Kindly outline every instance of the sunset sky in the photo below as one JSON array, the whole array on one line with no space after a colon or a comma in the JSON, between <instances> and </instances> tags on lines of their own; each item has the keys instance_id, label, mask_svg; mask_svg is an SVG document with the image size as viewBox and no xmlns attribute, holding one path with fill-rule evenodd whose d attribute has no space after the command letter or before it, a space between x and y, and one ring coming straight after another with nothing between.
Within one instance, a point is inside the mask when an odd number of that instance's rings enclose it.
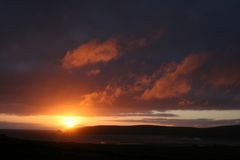
<instances>
[{"instance_id":1,"label":"sunset sky","mask_svg":"<svg viewBox=\"0 0 240 160\"><path fill-rule=\"evenodd\" d=\"M64 127L64 117L69 116L76 118L76 125L80 126L95 125L134 125L143 124L177 126L188 126L203 127L240 124L240 0L213 0L209 1L149 0L45 0L40 1L20 0L7 0L0 2L0 105L0 128L31 129L60 129Z\"/></svg>"}]
</instances>

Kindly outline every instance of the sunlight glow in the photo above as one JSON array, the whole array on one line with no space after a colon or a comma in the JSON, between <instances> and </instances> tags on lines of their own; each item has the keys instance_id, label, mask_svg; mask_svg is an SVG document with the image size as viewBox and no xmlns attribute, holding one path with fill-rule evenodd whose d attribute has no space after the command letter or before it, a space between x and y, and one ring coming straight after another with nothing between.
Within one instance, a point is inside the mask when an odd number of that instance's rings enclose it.
<instances>
[{"instance_id":1,"label":"sunlight glow","mask_svg":"<svg viewBox=\"0 0 240 160\"><path fill-rule=\"evenodd\" d=\"M64 116L63 118L63 122L66 128L68 128L68 129L76 127L80 122L78 118L73 116Z\"/></svg>"}]
</instances>

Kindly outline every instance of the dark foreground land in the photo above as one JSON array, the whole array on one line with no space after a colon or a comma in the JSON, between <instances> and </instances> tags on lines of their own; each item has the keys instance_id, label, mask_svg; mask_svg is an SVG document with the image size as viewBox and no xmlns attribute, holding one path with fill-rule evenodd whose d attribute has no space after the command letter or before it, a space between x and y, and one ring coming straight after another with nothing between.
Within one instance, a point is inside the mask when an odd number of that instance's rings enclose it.
<instances>
[{"instance_id":1,"label":"dark foreground land","mask_svg":"<svg viewBox=\"0 0 240 160\"><path fill-rule=\"evenodd\" d=\"M154 159L169 160L173 159L182 160L187 160L191 159L198 160L207 160L211 159L218 160L222 159L231 160L236 160L240 159L240 126L232 126L209 128L202 129L198 128L167 127L153 126L130 126L126 127L120 126L97 126L95 127L87 127L75 130L74 132L48 131L6 130L0 130L0 159L3 160L7 159L52 160L73 160L77 159L84 160L156 160Z\"/></svg>"},{"instance_id":2,"label":"dark foreground land","mask_svg":"<svg viewBox=\"0 0 240 160\"><path fill-rule=\"evenodd\" d=\"M1 159L10 159L49 160L73 160L77 159L88 160L150 160L157 159L168 160L174 159L178 160L181 159L185 160L192 159L198 160L213 159L220 160L218 159L235 160L240 159L240 147L234 146L171 146L155 145L151 144L137 145L124 145L102 144L88 144L60 142L52 142L30 141L13 139L5 138L0 139L0 147Z\"/></svg>"}]
</instances>

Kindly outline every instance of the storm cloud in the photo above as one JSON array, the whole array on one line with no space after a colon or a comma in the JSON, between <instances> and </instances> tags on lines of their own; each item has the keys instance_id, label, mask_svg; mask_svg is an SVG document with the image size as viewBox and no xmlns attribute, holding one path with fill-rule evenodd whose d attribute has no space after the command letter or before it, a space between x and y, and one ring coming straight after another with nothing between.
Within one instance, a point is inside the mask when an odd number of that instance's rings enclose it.
<instances>
[{"instance_id":1,"label":"storm cloud","mask_svg":"<svg viewBox=\"0 0 240 160\"><path fill-rule=\"evenodd\" d=\"M114 2L109 0L99 1L57 1L53 0L47 1L12 1L0 2L0 19L2 24L0 28L0 113L15 114L61 114L67 112L76 112L84 115L84 111L91 113L97 109L98 115L115 115L121 112L125 113L134 112L143 112L147 110L192 109L196 110L209 109L240 109L240 86L239 61L240 57L239 36L240 21L236 21L240 15L240 1L234 1L170 1L149 1L145 0L121 1Z\"/></svg>"}]
</instances>

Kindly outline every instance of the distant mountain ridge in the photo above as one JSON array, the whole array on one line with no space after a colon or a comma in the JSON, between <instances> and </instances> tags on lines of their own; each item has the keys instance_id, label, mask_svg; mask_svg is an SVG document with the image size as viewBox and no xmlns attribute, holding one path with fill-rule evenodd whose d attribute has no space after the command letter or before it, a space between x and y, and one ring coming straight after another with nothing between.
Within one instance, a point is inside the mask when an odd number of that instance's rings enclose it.
<instances>
[{"instance_id":1,"label":"distant mountain ridge","mask_svg":"<svg viewBox=\"0 0 240 160\"><path fill-rule=\"evenodd\" d=\"M85 127L79 128L75 131L79 134L94 135L157 135L170 136L191 137L200 137L219 138L239 138L240 140L240 125L230 126L225 126L215 127L205 128L183 127L169 127L163 126L141 125L137 125L135 126L99 126Z\"/></svg>"},{"instance_id":2,"label":"distant mountain ridge","mask_svg":"<svg viewBox=\"0 0 240 160\"><path fill-rule=\"evenodd\" d=\"M53 140L60 141L67 137L90 137L108 137L108 135L119 137L123 136L128 137L127 135L130 135L130 137L138 136L140 137L163 136L167 137L192 138L200 138L221 139L225 139L240 140L240 125L230 126L226 126L206 128L182 127L168 127L164 126L142 125L138 125L134 126L91 126L78 128L71 130L66 131L42 130L28 130L0 129L0 138L4 138L5 136L9 137L13 137L23 139L47 140Z\"/></svg>"}]
</instances>

